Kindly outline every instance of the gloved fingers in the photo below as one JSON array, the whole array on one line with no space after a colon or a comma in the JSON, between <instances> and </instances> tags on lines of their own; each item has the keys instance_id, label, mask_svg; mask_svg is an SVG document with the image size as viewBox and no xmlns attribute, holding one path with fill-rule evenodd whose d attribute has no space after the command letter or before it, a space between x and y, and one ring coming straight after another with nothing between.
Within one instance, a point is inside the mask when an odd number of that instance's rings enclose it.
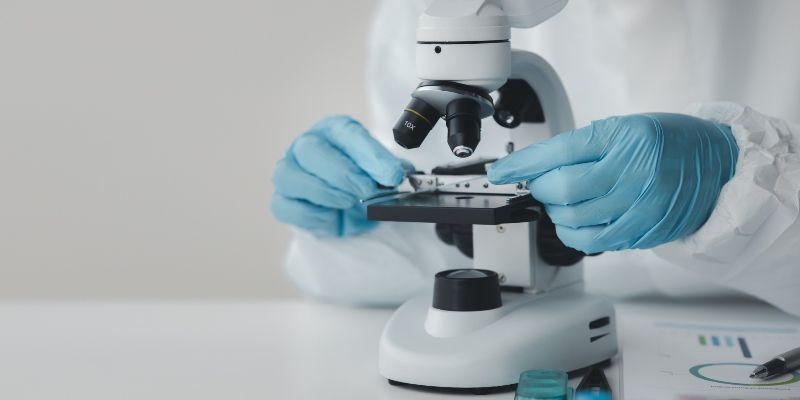
<instances>
[{"instance_id":1,"label":"gloved fingers","mask_svg":"<svg viewBox=\"0 0 800 400\"><path fill-rule=\"evenodd\" d=\"M638 193L619 189L611 189L608 193L599 197L574 204L565 205L551 204L545 204L546 210L551 219L555 224L573 228L601 225L607 225L617 220L627 212L633 205L636 200Z\"/></svg>"},{"instance_id":2,"label":"gloved fingers","mask_svg":"<svg viewBox=\"0 0 800 400\"><path fill-rule=\"evenodd\" d=\"M271 212L276 219L284 223L299 227L320 236L341 236L341 220L342 212L338 210L321 207L302 200L290 199L276 192L272 197L270 205Z\"/></svg>"},{"instance_id":3,"label":"gloved fingers","mask_svg":"<svg viewBox=\"0 0 800 400\"><path fill-rule=\"evenodd\" d=\"M294 143L292 157L302 169L326 182L333 187L345 192L351 193L359 198L366 198L374 194L379 190L375 181L362 170L355 162L325 139L320 137L306 135L298 138Z\"/></svg>"},{"instance_id":4,"label":"gloved fingers","mask_svg":"<svg viewBox=\"0 0 800 400\"><path fill-rule=\"evenodd\" d=\"M369 133L360 123L347 116L334 116L325 118L316 124L309 132L324 138L351 159L374 180L385 186L393 187L399 185L405 177L402 162L375 139Z\"/></svg>"},{"instance_id":5,"label":"gloved fingers","mask_svg":"<svg viewBox=\"0 0 800 400\"><path fill-rule=\"evenodd\" d=\"M400 159L401 164L405 174L412 173L416 172L416 169L412 162L408 160L404 159Z\"/></svg>"},{"instance_id":6,"label":"gloved fingers","mask_svg":"<svg viewBox=\"0 0 800 400\"><path fill-rule=\"evenodd\" d=\"M529 185L534 196L544 202L559 237L566 245L588 253L636 248L650 248L695 232L713 211L722 186L735 168L736 149L732 147L726 131L710 122L676 114L653 113L610 118L592 123L595 137L588 146L595 149L600 156L598 163L608 163L615 171L607 176L618 178L607 194L577 202L573 201L596 194L575 182L598 180L565 173L571 169L564 167L533 179ZM602 186L607 186L610 182L600 181ZM573 170L580 172L580 166Z\"/></svg>"},{"instance_id":7,"label":"gloved fingers","mask_svg":"<svg viewBox=\"0 0 800 400\"><path fill-rule=\"evenodd\" d=\"M558 237L566 246L583 252L587 254L597 253L609 250L602 241L598 239L605 226L590 226L578 228L573 228L561 225L556 225L556 233Z\"/></svg>"},{"instance_id":8,"label":"gloved fingers","mask_svg":"<svg viewBox=\"0 0 800 400\"><path fill-rule=\"evenodd\" d=\"M556 230L560 239L567 245L590 254L598 252L620 250L634 248L645 248L654 246L645 246L643 241L653 233L660 237L660 233L655 231L665 228L657 224L664 216L657 206L648 203L634 205L623 213L619 218L607 225L597 225L577 227L556 224Z\"/></svg>"},{"instance_id":9,"label":"gloved fingers","mask_svg":"<svg viewBox=\"0 0 800 400\"><path fill-rule=\"evenodd\" d=\"M608 226L602 225L573 228L561 225L556 225L556 233L560 240L567 246L585 253L586 254L592 254L609 251L614 251L631 248L630 243L627 239L628 238L613 234L609 234Z\"/></svg>"},{"instance_id":10,"label":"gloved fingers","mask_svg":"<svg viewBox=\"0 0 800 400\"><path fill-rule=\"evenodd\" d=\"M534 179L547 172L562 166L591 162L599 159L602 154L602 147L594 143L595 132L594 134L595 124L561 133L545 141L531 145L510 154L494 162L490 167L488 173L489 180L495 184L505 184Z\"/></svg>"},{"instance_id":11,"label":"gloved fingers","mask_svg":"<svg viewBox=\"0 0 800 400\"><path fill-rule=\"evenodd\" d=\"M358 204L351 208L343 211L344 215L343 219L342 236L353 236L364 232L374 227L379 223L376 221L368 220L366 217L366 207L362 204Z\"/></svg>"},{"instance_id":12,"label":"gloved fingers","mask_svg":"<svg viewBox=\"0 0 800 400\"><path fill-rule=\"evenodd\" d=\"M296 162L293 158L285 158L277 162L273 175L273 181L276 191L285 197L295 199L304 200L319 206L337 209L348 209L357 203L358 199L352 194L340 190L333 187L323 180L303 170Z\"/></svg>"},{"instance_id":13,"label":"gloved fingers","mask_svg":"<svg viewBox=\"0 0 800 400\"><path fill-rule=\"evenodd\" d=\"M534 197L539 201L545 204L563 205L574 204L606 195L615 185L618 173L611 170L608 165L602 161L563 166L550 171L529 182L528 187Z\"/></svg>"},{"instance_id":14,"label":"gloved fingers","mask_svg":"<svg viewBox=\"0 0 800 400\"><path fill-rule=\"evenodd\" d=\"M625 213L616 221L609 226L607 230L608 237L615 237L624 238L623 248L650 248L675 239L683 233L692 232L698 228L701 223L694 223L697 214L692 212L697 206L695 189L687 189L700 187L694 182L682 182L674 185L667 185L655 190L648 191ZM684 184L689 184L685 188Z\"/></svg>"}]
</instances>

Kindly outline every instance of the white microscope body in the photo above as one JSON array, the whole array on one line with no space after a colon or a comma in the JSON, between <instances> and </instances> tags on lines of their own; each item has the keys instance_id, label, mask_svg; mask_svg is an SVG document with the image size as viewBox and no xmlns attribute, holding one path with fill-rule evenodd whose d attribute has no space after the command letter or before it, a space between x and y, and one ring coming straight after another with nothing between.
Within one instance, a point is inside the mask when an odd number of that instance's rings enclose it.
<instances>
[{"instance_id":1,"label":"white microscope body","mask_svg":"<svg viewBox=\"0 0 800 400\"><path fill-rule=\"evenodd\" d=\"M553 266L543 260L537 234L538 220L494 225L474 224L472 230L474 268L496 271L500 284L517 290L501 292L502 304L470 311L455 311L431 306L431 292L404 303L388 321L380 341L379 371L390 382L441 388L486 389L505 387L516 383L522 371L539 368L573 371L610 359L618 352L614 310L608 299L584 293L582 262L567 266ZM509 43L511 27L530 28L553 16L565 6L567 0L434 0L419 19L417 34L417 73L423 82L412 95L413 99L394 131L397 142L409 148L417 147L438 118L446 118L449 130L448 142L456 156L466 157L472 154L480 135L480 119L493 115L496 122L509 128L509 152L575 127L565 90L554 70L540 57L528 52L512 51ZM521 121L522 105L505 104L502 111L487 94L502 88L510 80L524 81L534 90L542 116L534 122ZM460 99L467 99L463 109L453 106Z\"/></svg>"}]
</instances>

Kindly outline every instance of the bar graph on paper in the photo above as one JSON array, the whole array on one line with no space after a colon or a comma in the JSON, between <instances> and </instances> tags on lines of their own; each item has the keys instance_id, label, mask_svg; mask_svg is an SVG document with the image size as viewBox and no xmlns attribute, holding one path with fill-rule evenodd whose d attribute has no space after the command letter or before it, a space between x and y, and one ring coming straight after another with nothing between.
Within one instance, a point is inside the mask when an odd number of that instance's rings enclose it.
<instances>
[{"instance_id":1,"label":"bar graph on paper","mask_svg":"<svg viewBox=\"0 0 800 400\"><path fill-rule=\"evenodd\" d=\"M752 358L752 354L749 349L746 338L741 336L735 337L727 336L722 336L714 334L710 335L702 334L697 335L699 346L707 346L731 348L736 348L741 354L743 358L750 359Z\"/></svg>"},{"instance_id":2,"label":"bar graph on paper","mask_svg":"<svg viewBox=\"0 0 800 400\"><path fill-rule=\"evenodd\" d=\"M653 399L697 400L712 399L800 399L800 373L796 372L787 374L765 381L750 379L749 374L757 365L786 350L800 346L800 326L749 326L732 323L707 324L666 321L641 321L634 334L626 334L623 357L624 394L626 400Z\"/></svg>"}]
</instances>

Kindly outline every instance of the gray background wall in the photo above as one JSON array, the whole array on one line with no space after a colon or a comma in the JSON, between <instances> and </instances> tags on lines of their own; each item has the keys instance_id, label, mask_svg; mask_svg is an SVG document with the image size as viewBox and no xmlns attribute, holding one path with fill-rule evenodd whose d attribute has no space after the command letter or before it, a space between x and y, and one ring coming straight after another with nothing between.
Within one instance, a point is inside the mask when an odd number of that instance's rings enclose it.
<instances>
[{"instance_id":1,"label":"gray background wall","mask_svg":"<svg viewBox=\"0 0 800 400\"><path fill-rule=\"evenodd\" d=\"M367 118L364 82L366 33L373 6L372 1L154 0L124 1L90 0L5 0L0 3L0 298L192 297L278 297L296 294L284 279L280 264L289 238L289 230L274 221L268 212L272 167L292 138L323 114L344 113Z\"/></svg>"}]
</instances>

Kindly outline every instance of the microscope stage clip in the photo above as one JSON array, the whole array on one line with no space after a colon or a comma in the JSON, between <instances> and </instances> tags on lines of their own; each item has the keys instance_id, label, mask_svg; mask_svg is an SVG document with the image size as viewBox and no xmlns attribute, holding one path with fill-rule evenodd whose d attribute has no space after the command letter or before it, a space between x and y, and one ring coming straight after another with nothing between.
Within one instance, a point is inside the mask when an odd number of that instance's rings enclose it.
<instances>
[{"instance_id":1,"label":"microscope stage clip","mask_svg":"<svg viewBox=\"0 0 800 400\"><path fill-rule=\"evenodd\" d=\"M403 182L392 190L385 192L360 200L360 204L369 205L391 200L397 200L414 194L435 192L444 193L496 194L517 196L530 193L527 190L527 183L496 185L490 183L485 175L452 175L430 174L409 174Z\"/></svg>"}]
</instances>

